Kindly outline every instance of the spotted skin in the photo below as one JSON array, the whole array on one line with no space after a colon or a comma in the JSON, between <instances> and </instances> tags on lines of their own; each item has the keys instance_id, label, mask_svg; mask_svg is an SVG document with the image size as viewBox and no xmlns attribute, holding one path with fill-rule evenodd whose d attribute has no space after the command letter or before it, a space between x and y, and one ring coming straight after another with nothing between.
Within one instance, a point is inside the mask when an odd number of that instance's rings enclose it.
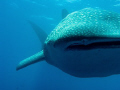
<instances>
[{"instance_id":1,"label":"spotted skin","mask_svg":"<svg viewBox=\"0 0 120 90\"><path fill-rule=\"evenodd\" d=\"M84 9L83 9L79 11L74 12L70 14L57 25L57 26L51 33L48 37L45 43L46 43L50 41L56 41L60 39L70 37L77 36L92 37L90 36L105 37L103 36L108 37L116 37L118 36L119 38L120 32L120 15L117 13L110 12L105 10L94 9L90 8L86 8Z\"/></svg>"},{"instance_id":2,"label":"spotted skin","mask_svg":"<svg viewBox=\"0 0 120 90\"><path fill-rule=\"evenodd\" d=\"M120 74L120 54L119 56L120 50L120 14L114 12L110 12L105 10L89 8L84 8L86 9L79 10L67 15L55 28L48 36L44 43L44 48L41 56L42 56L42 61L43 59L45 60L50 64L73 76L78 77L86 78L93 77L104 77L116 74ZM18 68L24 68L24 65L18 65ZM39 61L38 59L36 62L41 61L41 57ZM29 64L29 65L34 63L36 61L31 61L34 62ZM28 64L29 60L27 60ZM26 66L28 66L27 63Z\"/></svg>"}]
</instances>

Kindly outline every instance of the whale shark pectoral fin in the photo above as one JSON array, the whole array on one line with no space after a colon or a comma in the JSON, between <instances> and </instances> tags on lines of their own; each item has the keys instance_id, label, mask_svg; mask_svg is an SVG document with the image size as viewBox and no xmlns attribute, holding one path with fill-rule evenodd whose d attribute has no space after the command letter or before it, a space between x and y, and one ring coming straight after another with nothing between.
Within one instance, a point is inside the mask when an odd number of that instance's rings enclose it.
<instances>
[{"instance_id":1,"label":"whale shark pectoral fin","mask_svg":"<svg viewBox=\"0 0 120 90\"><path fill-rule=\"evenodd\" d=\"M65 9L63 9L62 12L62 19L63 19L70 13Z\"/></svg>"},{"instance_id":2,"label":"whale shark pectoral fin","mask_svg":"<svg viewBox=\"0 0 120 90\"><path fill-rule=\"evenodd\" d=\"M28 21L33 29L37 35L39 39L42 44L42 47L47 37L47 35L45 31L43 30L37 25L33 22L29 20Z\"/></svg>"},{"instance_id":3,"label":"whale shark pectoral fin","mask_svg":"<svg viewBox=\"0 0 120 90\"><path fill-rule=\"evenodd\" d=\"M45 58L43 51L43 50L40 52L39 52L36 54L27 58L20 62L16 68L16 70L18 70L30 65L40 61L43 61Z\"/></svg>"}]
</instances>

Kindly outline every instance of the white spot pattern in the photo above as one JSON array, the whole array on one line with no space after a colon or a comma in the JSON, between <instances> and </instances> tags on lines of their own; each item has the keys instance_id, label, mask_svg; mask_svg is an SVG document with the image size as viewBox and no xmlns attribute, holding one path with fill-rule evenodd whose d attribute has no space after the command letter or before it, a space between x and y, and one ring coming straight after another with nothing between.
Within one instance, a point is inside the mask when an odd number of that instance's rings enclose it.
<instances>
[{"instance_id":1,"label":"white spot pattern","mask_svg":"<svg viewBox=\"0 0 120 90\"><path fill-rule=\"evenodd\" d=\"M51 33L48 37L45 42L46 44L50 42L54 43L55 41L60 40L64 40L64 38L71 37L79 36L79 37L83 36L81 37L120 37L120 15L117 13L111 12L104 10L90 8L86 8L79 11L76 11L70 14L59 23L56 27Z\"/></svg>"}]
</instances>

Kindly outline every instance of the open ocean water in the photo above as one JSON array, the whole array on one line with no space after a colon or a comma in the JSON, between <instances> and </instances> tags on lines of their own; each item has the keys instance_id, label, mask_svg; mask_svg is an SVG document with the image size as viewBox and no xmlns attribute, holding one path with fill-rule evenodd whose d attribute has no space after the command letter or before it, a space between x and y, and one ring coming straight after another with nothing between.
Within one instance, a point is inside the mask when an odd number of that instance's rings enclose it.
<instances>
[{"instance_id":1,"label":"open ocean water","mask_svg":"<svg viewBox=\"0 0 120 90\"><path fill-rule=\"evenodd\" d=\"M0 90L120 90L120 75L113 75L108 77L98 78L79 78L71 76L63 72L59 69L51 65L44 61L32 65L19 71L16 71L16 67L19 62L25 58L30 56L40 51L42 47L36 34L32 28L26 20L30 20L34 22L42 28L45 32L49 34L61 20L62 19L61 14L62 9L67 9L70 13L74 11L82 9L87 7L98 8L102 9L116 12L120 13L120 0L0 0Z\"/></svg>"}]
</instances>

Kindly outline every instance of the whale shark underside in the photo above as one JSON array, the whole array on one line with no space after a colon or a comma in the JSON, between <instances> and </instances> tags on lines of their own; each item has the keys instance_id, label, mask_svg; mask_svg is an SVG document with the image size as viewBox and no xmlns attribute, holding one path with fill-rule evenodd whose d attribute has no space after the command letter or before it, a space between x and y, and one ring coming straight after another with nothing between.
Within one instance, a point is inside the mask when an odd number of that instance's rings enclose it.
<instances>
[{"instance_id":1,"label":"whale shark underside","mask_svg":"<svg viewBox=\"0 0 120 90\"><path fill-rule=\"evenodd\" d=\"M40 40L43 44L43 50L34 55L30 57L25 59L19 63L16 69L18 70L23 68L34 63L45 60L45 61L54 66L71 75L77 77L87 78L90 77L104 77L116 74L120 74L120 14L114 12L110 12L105 10L89 8L84 8L84 9L68 14L67 16L63 15L63 19L47 37L44 31L39 28L40 27L34 24L35 23L30 23L37 34ZM64 12L68 12L65 9ZM43 38L42 40L42 36L46 36ZM40 29L40 33L39 31L38 29Z\"/></svg>"}]
</instances>

